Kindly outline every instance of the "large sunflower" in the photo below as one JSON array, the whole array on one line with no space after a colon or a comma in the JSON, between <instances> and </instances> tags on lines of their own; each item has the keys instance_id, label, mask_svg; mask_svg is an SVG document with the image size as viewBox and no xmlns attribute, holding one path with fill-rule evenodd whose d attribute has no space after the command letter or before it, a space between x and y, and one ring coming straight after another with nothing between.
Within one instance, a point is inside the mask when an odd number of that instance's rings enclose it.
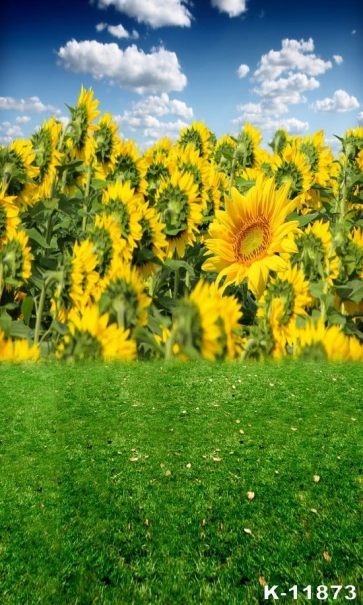
<instances>
[{"instance_id":1,"label":"large sunflower","mask_svg":"<svg viewBox=\"0 0 363 605\"><path fill-rule=\"evenodd\" d=\"M118 327L115 323L108 325L110 316L106 313L100 316L98 305L96 304L83 308L81 311L73 308L69 314L68 320L69 334L65 335L57 348L56 354L58 358L67 359L67 358L80 359L95 358L133 360L136 356L136 345L135 341L129 339L129 331Z\"/></svg>"},{"instance_id":2,"label":"large sunflower","mask_svg":"<svg viewBox=\"0 0 363 605\"><path fill-rule=\"evenodd\" d=\"M198 186L194 184L192 175L186 173L182 175L177 169L168 180L163 180L155 197L156 210L160 213L160 220L166 225L164 231L168 243L167 256L172 258L175 248L180 258L184 257L186 245L192 245L195 241L195 233L202 216L202 211L201 206L198 202Z\"/></svg>"},{"instance_id":3,"label":"large sunflower","mask_svg":"<svg viewBox=\"0 0 363 605\"><path fill-rule=\"evenodd\" d=\"M35 159L35 163L40 169L39 175L35 178L38 188L38 194L39 198L50 198L52 185L57 173L56 169L61 163L61 153L57 150L57 146L62 126L61 122L56 122L56 118L51 118L47 123L45 120L43 126L30 138L36 155Z\"/></svg>"},{"instance_id":4,"label":"large sunflower","mask_svg":"<svg viewBox=\"0 0 363 605\"><path fill-rule=\"evenodd\" d=\"M295 209L295 200L288 201L289 183L285 184L280 190L276 189L274 179L267 179L261 175L246 196L241 195L236 188L232 188L232 200L226 199L226 211L216 211L216 219L210 224L209 231L210 237L206 238L207 253L215 255L203 263L202 270L219 273L217 283L225 276L224 287L232 283L239 284L247 277L249 287L257 298L261 296L265 288L270 270L279 271L286 269L286 263L278 254L287 250L296 251L296 247L292 240L288 239L287 235L295 230L298 225L297 221L285 222L286 216Z\"/></svg>"},{"instance_id":5,"label":"large sunflower","mask_svg":"<svg viewBox=\"0 0 363 605\"><path fill-rule=\"evenodd\" d=\"M97 263L94 270L101 276L96 285L93 296L97 296L99 291L103 291L105 285L108 277L117 265L123 262L126 241L122 236L121 230L117 219L114 214L108 215L104 213L96 216L94 225L89 229L88 237L93 246L92 253L96 255L97 259Z\"/></svg>"},{"instance_id":6,"label":"large sunflower","mask_svg":"<svg viewBox=\"0 0 363 605\"><path fill-rule=\"evenodd\" d=\"M18 207L14 203L16 196L7 196L2 192L0 192L0 249L7 240L15 235L18 226L20 222L19 216L19 211Z\"/></svg>"},{"instance_id":7,"label":"large sunflower","mask_svg":"<svg viewBox=\"0 0 363 605\"><path fill-rule=\"evenodd\" d=\"M93 134L99 127L91 122L101 113L96 109L99 104L99 100L93 100L93 91L91 87L87 92L82 85L80 94L75 108L69 108L71 115L70 130L67 144L71 158L82 160L88 165L91 159L94 155L96 147L96 143Z\"/></svg>"}]
</instances>

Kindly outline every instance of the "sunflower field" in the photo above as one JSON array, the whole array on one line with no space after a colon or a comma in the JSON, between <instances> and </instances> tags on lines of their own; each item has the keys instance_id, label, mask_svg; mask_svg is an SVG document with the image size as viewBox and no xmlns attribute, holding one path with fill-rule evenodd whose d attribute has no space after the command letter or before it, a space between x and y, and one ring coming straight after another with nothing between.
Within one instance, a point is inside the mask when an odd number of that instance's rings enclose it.
<instances>
[{"instance_id":1,"label":"sunflower field","mask_svg":"<svg viewBox=\"0 0 363 605\"><path fill-rule=\"evenodd\" d=\"M268 152L261 147L261 133L247 122L237 138L227 135L217 139L203 122L195 122L180 132L177 142L165 137L141 154L133 141L123 139L111 114L101 115L92 91L82 88L75 107L69 107L70 119L66 125L52 117L27 140L19 139L0 149L0 361L39 360L49 356L63 361L93 358L130 360L162 358L224 360L303 358L363 361L363 127L348 130L340 140L341 150L336 158L325 143L323 130L307 136L291 136L283 130L276 131Z\"/></svg>"}]
</instances>

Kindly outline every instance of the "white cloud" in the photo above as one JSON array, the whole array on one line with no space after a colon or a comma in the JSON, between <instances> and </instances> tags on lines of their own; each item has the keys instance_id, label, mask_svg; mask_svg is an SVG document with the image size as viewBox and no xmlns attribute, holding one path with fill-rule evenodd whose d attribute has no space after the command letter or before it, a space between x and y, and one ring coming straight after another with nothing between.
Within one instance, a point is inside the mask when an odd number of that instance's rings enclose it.
<instances>
[{"instance_id":1,"label":"white cloud","mask_svg":"<svg viewBox=\"0 0 363 605\"><path fill-rule=\"evenodd\" d=\"M27 123L32 119L28 116L17 116L15 120L15 122L19 124L20 123Z\"/></svg>"},{"instance_id":2,"label":"white cloud","mask_svg":"<svg viewBox=\"0 0 363 605\"><path fill-rule=\"evenodd\" d=\"M242 78L246 76L250 70L249 66L245 64L241 64L237 70L237 74L239 78Z\"/></svg>"},{"instance_id":3,"label":"white cloud","mask_svg":"<svg viewBox=\"0 0 363 605\"><path fill-rule=\"evenodd\" d=\"M25 111L33 113L39 113L47 111L51 111L55 113L60 113L60 110L56 108L51 105L44 105L36 95L27 99L17 99L10 97L0 97L0 110L8 110Z\"/></svg>"},{"instance_id":4,"label":"white cloud","mask_svg":"<svg viewBox=\"0 0 363 605\"><path fill-rule=\"evenodd\" d=\"M115 116L115 119L121 127L133 131L141 131L144 136L148 138L157 139L167 135L173 138L177 138L181 129L189 124L181 120L164 122L158 118L170 114L179 116L185 120L191 121L194 116L192 108L187 106L185 103L176 99L170 99L166 92L158 96L149 96L138 102L132 103L131 110L125 110L123 114Z\"/></svg>"},{"instance_id":5,"label":"white cloud","mask_svg":"<svg viewBox=\"0 0 363 605\"><path fill-rule=\"evenodd\" d=\"M56 118L63 124L63 127L67 125L68 124L70 120L69 116L60 116Z\"/></svg>"},{"instance_id":6,"label":"white cloud","mask_svg":"<svg viewBox=\"0 0 363 605\"><path fill-rule=\"evenodd\" d=\"M165 26L183 26L189 27L191 24L192 15L186 7L185 0L98 0L98 8L107 8L112 6L117 10L125 14L129 17L137 20L137 22L149 25L154 29Z\"/></svg>"},{"instance_id":7,"label":"white cloud","mask_svg":"<svg viewBox=\"0 0 363 605\"><path fill-rule=\"evenodd\" d=\"M310 76L314 76L322 74L332 67L332 63L321 59L311 52L314 50L314 43L312 37L308 41L300 40L301 41L286 39L282 40L282 49L278 51L271 50L266 54L262 56L257 70L255 71L254 76L257 80L262 81L266 79L273 79L278 77L286 71L297 70Z\"/></svg>"},{"instance_id":8,"label":"white cloud","mask_svg":"<svg viewBox=\"0 0 363 605\"><path fill-rule=\"evenodd\" d=\"M158 49L153 48L150 54L146 54L134 44L124 50L120 49L116 43L103 44L94 40L79 42L73 39L58 51L60 62L66 70L78 73L87 73L98 79L109 78L114 83L124 88L143 94L147 92L168 92L173 90L180 91L187 85L187 78L180 70L179 62L176 54L166 50L162 47Z\"/></svg>"},{"instance_id":9,"label":"white cloud","mask_svg":"<svg viewBox=\"0 0 363 605\"><path fill-rule=\"evenodd\" d=\"M346 91L342 90L338 90L333 93L333 98L326 98L322 100L318 100L311 105L312 109L319 112L338 112L340 113L350 111L359 107L359 103L356 97L349 95Z\"/></svg>"},{"instance_id":10,"label":"white cloud","mask_svg":"<svg viewBox=\"0 0 363 605\"><path fill-rule=\"evenodd\" d=\"M258 127L262 130L271 131L275 131L281 127L290 133L297 133L307 132L309 129L309 123L306 121L302 121L296 118L286 118L274 119L269 115L265 115L264 113L256 114L252 118L251 114L246 113L232 121L233 124L242 128L246 122L251 122L254 126Z\"/></svg>"},{"instance_id":11,"label":"white cloud","mask_svg":"<svg viewBox=\"0 0 363 605\"><path fill-rule=\"evenodd\" d=\"M19 125L14 125L7 121L3 121L5 122L0 123L0 144L5 145L9 145L13 140L25 137Z\"/></svg>"},{"instance_id":12,"label":"white cloud","mask_svg":"<svg viewBox=\"0 0 363 605\"><path fill-rule=\"evenodd\" d=\"M236 17L247 11L246 4L246 0L211 0L211 5L214 7L219 9L219 11L228 13L229 17Z\"/></svg>"},{"instance_id":13,"label":"white cloud","mask_svg":"<svg viewBox=\"0 0 363 605\"><path fill-rule=\"evenodd\" d=\"M102 31L106 29L112 35L120 39L123 38L127 39L132 38L136 39L140 36L136 30L133 30L131 35L121 24L117 25L110 25L102 22L96 25L96 29L98 32Z\"/></svg>"},{"instance_id":14,"label":"white cloud","mask_svg":"<svg viewBox=\"0 0 363 605\"><path fill-rule=\"evenodd\" d=\"M357 117L357 121L359 124L363 124L363 112L360 112Z\"/></svg>"},{"instance_id":15,"label":"white cloud","mask_svg":"<svg viewBox=\"0 0 363 605\"><path fill-rule=\"evenodd\" d=\"M355 35L356 34L356 30L354 28L351 32L352 35Z\"/></svg>"},{"instance_id":16,"label":"white cloud","mask_svg":"<svg viewBox=\"0 0 363 605\"><path fill-rule=\"evenodd\" d=\"M341 65L343 62L343 57L339 55L333 55L333 59L334 59L337 65Z\"/></svg>"},{"instance_id":17,"label":"white cloud","mask_svg":"<svg viewBox=\"0 0 363 605\"><path fill-rule=\"evenodd\" d=\"M294 104L306 102L308 100L301 93L305 91L310 91L319 87L320 83L314 78L309 78L304 74L299 73L295 74L291 74L288 78L281 78L277 80L265 80L261 83L259 88L252 90L265 99L278 99L279 103L285 105L290 104Z\"/></svg>"}]
</instances>

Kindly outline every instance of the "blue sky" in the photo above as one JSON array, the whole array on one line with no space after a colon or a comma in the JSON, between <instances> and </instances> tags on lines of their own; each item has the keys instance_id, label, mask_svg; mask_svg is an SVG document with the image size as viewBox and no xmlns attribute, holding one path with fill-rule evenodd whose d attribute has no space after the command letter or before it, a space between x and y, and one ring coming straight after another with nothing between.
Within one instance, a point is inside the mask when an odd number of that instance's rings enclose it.
<instances>
[{"instance_id":1,"label":"blue sky","mask_svg":"<svg viewBox=\"0 0 363 605\"><path fill-rule=\"evenodd\" d=\"M121 136L134 139L142 149L166 135L176 138L181 128L201 119L219 137L226 133L237 134L247 120L262 130L265 148L276 128L283 127L293 134L302 134L324 129L329 143L333 142L333 134L342 135L346 129L363 123L363 82L361 72L363 52L363 2L351 0L298 0L290 4L281 0L104 0L22 1L13 0L2 5L0 80L0 144L8 144L13 138L28 137L45 120L56 114L64 122L69 114L65 104L75 106L81 85L93 88L101 111L113 113L119 124Z\"/></svg>"}]
</instances>

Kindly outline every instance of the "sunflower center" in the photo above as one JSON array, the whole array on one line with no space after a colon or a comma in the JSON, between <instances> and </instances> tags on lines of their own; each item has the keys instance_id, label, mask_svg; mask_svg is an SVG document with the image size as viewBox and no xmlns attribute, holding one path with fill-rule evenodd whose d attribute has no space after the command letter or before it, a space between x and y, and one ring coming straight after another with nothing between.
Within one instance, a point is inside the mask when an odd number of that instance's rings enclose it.
<instances>
[{"instance_id":1,"label":"sunflower center","mask_svg":"<svg viewBox=\"0 0 363 605\"><path fill-rule=\"evenodd\" d=\"M270 242L270 227L266 218L262 216L259 216L249 223L243 225L238 233L233 246L236 258L241 262L248 265L264 256Z\"/></svg>"}]
</instances>

